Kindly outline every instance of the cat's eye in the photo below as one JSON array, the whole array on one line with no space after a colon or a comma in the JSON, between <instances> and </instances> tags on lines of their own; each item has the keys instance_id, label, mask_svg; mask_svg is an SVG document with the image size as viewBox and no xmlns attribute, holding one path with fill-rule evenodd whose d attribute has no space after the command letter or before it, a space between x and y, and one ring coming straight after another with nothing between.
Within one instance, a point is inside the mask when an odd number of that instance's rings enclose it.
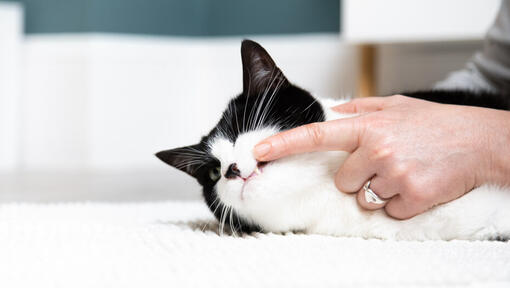
<instances>
[{"instance_id":1,"label":"cat's eye","mask_svg":"<svg viewBox=\"0 0 510 288\"><path fill-rule=\"evenodd\" d=\"M217 181L221 176L221 168L218 166L209 170L209 176L212 181Z\"/></svg>"}]
</instances>

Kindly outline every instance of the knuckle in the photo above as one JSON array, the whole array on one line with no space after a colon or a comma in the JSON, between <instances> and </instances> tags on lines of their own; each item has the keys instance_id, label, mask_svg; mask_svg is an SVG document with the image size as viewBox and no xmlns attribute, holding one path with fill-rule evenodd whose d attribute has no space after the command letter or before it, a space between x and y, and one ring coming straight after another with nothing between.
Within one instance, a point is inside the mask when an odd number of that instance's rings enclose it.
<instances>
[{"instance_id":1,"label":"knuckle","mask_svg":"<svg viewBox=\"0 0 510 288\"><path fill-rule=\"evenodd\" d=\"M324 142L325 134L322 128L319 123L311 123L304 126L306 127L306 131L308 135L309 139L311 139L313 145L316 146L321 146Z\"/></svg>"},{"instance_id":2,"label":"knuckle","mask_svg":"<svg viewBox=\"0 0 510 288\"><path fill-rule=\"evenodd\" d=\"M295 149L293 144L291 140L287 137L282 136L281 139L282 146L285 151L291 152Z\"/></svg>"},{"instance_id":3,"label":"knuckle","mask_svg":"<svg viewBox=\"0 0 510 288\"><path fill-rule=\"evenodd\" d=\"M409 98L405 96L400 94L398 94L396 95L390 96L391 100L396 103L400 103L405 101Z\"/></svg>"},{"instance_id":4,"label":"knuckle","mask_svg":"<svg viewBox=\"0 0 510 288\"><path fill-rule=\"evenodd\" d=\"M285 147L286 147L287 143L286 137L285 137L281 134L278 134L274 135L276 142L275 140L275 142L279 143L280 146Z\"/></svg>"},{"instance_id":5,"label":"knuckle","mask_svg":"<svg viewBox=\"0 0 510 288\"><path fill-rule=\"evenodd\" d=\"M395 157L395 153L394 148L389 145L384 144L380 144L371 150L370 156L370 160L375 161L387 161L392 159Z\"/></svg>"},{"instance_id":6,"label":"knuckle","mask_svg":"<svg viewBox=\"0 0 510 288\"><path fill-rule=\"evenodd\" d=\"M379 148L374 151L374 157L379 160L385 159L386 160L393 159L395 154L392 148L383 146Z\"/></svg>"},{"instance_id":7,"label":"knuckle","mask_svg":"<svg viewBox=\"0 0 510 288\"><path fill-rule=\"evenodd\" d=\"M362 103L362 99L360 98L356 98L352 100L351 99L350 104L354 113L359 113L361 112L360 109L359 105Z\"/></svg>"},{"instance_id":8,"label":"knuckle","mask_svg":"<svg viewBox=\"0 0 510 288\"><path fill-rule=\"evenodd\" d=\"M290 145L287 137L281 134L275 134L273 140L273 146L276 146L277 150L281 152L286 152L290 153L291 151L292 146Z\"/></svg>"}]
</instances>

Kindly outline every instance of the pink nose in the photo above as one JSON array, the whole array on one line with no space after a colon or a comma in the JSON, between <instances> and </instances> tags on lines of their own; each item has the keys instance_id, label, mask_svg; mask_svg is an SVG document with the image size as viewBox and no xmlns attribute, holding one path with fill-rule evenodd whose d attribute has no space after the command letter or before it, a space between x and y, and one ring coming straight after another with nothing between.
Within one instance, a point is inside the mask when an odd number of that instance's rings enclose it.
<instances>
[{"instance_id":1,"label":"pink nose","mask_svg":"<svg viewBox=\"0 0 510 288\"><path fill-rule=\"evenodd\" d=\"M234 164L230 164L225 174L225 177L228 179L234 179L241 176L241 172L240 171L238 168L236 163L232 163Z\"/></svg>"}]
</instances>

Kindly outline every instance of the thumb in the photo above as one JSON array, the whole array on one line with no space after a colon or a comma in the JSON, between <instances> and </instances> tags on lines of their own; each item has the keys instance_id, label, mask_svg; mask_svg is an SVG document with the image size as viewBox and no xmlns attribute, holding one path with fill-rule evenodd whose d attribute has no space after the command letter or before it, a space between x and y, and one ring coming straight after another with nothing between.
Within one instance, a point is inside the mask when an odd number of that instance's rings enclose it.
<instances>
[{"instance_id":1,"label":"thumb","mask_svg":"<svg viewBox=\"0 0 510 288\"><path fill-rule=\"evenodd\" d=\"M253 153L255 158L260 161L269 161L293 154L316 151L339 150L351 152L355 150L359 145L359 141L363 125L359 117L354 117L322 122L318 122L309 124L285 131L267 138L255 146Z\"/></svg>"}]
</instances>

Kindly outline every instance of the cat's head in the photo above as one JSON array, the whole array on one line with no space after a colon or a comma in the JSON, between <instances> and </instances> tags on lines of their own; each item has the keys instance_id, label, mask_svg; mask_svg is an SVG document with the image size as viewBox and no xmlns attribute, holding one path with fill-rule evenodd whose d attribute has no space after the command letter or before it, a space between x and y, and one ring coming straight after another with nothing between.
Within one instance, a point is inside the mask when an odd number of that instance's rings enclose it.
<instances>
[{"instance_id":1,"label":"cat's head","mask_svg":"<svg viewBox=\"0 0 510 288\"><path fill-rule=\"evenodd\" d=\"M307 191L311 190L316 183L312 178L321 176L313 168L313 155L301 155L264 163L257 162L252 154L253 148L259 141L278 132L309 123L324 121L325 115L322 106L306 91L290 83L266 51L256 42L246 40L242 42L241 51L243 70L243 92L231 100L217 125L197 144L159 152L155 155L166 163L185 172L196 179L203 187L203 194L207 204L221 223L229 224L235 230L296 230L303 222L296 210Z\"/></svg>"}]
</instances>

